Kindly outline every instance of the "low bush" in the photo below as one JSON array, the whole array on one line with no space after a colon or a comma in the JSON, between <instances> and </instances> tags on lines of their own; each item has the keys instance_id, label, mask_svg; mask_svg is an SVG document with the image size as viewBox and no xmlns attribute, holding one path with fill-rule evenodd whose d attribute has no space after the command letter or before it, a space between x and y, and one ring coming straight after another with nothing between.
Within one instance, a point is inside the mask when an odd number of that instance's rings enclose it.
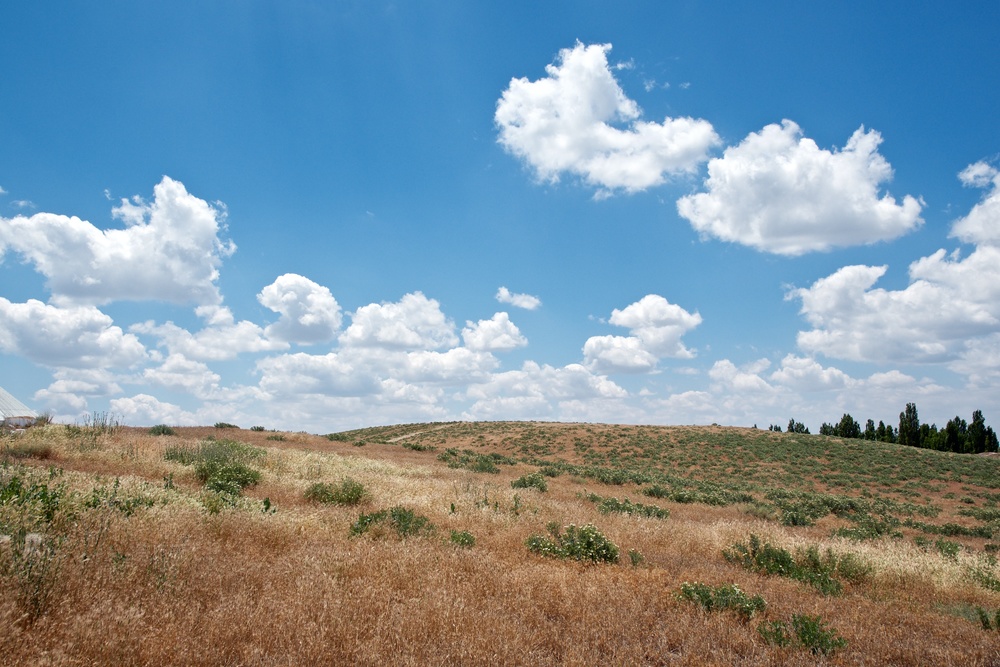
<instances>
[{"instance_id":1,"label":"low bush","mask_svg":"<svg viewBox=\"0 0 1000 667\"><path fill-rule=\"evenodd\" d=\"M474 546L476 542L475 537L468 531L460 531L452 530L450 534L450 542L455 545L464 548L470 548Z\"/></svg>"},{"instance_id":2,"label":"low bush","mask_svg":"<svg viewBox=\"0 0 1000 667\"><path fill-rule=\"evenodd\" d=\"M762 543L756 535L751 535L747 544L737 543L722 552L727 561L739 564L750 570L764 574L780 576L797 580L812 586L825 595L836 595L842 591L842 583L836 576L857 584L871 575L871 569L853 554L837 555L828 549L825 554L821 554L815 545L800 551L794 557L788 550L766 543Z\"/></svg>"},{"instance_id":3,"label":"low bush","mask_svg":"<svg viewBox=\"0 0 1000 667\"><path fill-rule=\"evenodd\" d=\"M345 478L339 484L319 483L312 484L304 493L305 499L313 502L344 505L355 505L361 503L367 496L367 491L363 485L350 478Z\"/></svg>"},{"instance_id":4,"label":"low bush","mask_svg":"<svg viewBox=\"0 0 1000 667\"><path fill-rule=\"evenodd\" d=\"M223 440L207 439L195 447L184 446L168 447L164 455L165 459L187 465L194 465L197 478L210 490L226 494L239 495L243 489L257 484L261 478L261 473L252 467L252 463L264 457L266 450L233 440Z\"/></svg>"},{"instance_id":5,"label":"low bush","mask_svg":"<svg viewBox=\"0 0 1000 667\"><path fill-rule=\"evenodd\" d=\"M581 527L571 524L562 532L558 525L549 524L550 537L534 535L526 539L526 545L530 551L544 556L582 561L617 563L619 559L619 548L609 540L594 526L589 524Z\"/></svg>"},{"instance_id":6,"label":"low bush","mask_svg":"<svg viewBox=\"0 0 1000 667\"><path fill-rule=\"evenodd\" d=\"M646 505L638 503L634 503L627 498L621 501L616 498L612 497L603 498L595 494L589 494L586 499L596 503L599 511L603 514L617 513L664 519L668 518L670 514L669 510L653 505Z\"/></svg>"},{"instance_id":7,"label":"low bush","mask_svg":"<svg viewBox=\"0 0 1000 667\"><path fill-rule=\"evenodd\" d=\"M836 631L827 628L819 616L811 616L803 614L792 616L792 626L799 643L813 654L819 654L828 655L841 648L846 647L847 641L838 635Z\"/></svg>"},{"instance_id":8,"label":"low bush","mask_svg":"<svg viewBox=\"0 0 1000 667\"><path fill-rule=\"evenodd\" d=\"M413 510L400 506L389 509L361 515L350 528L350 535L359 536L372 532L379 536L387 529L392 531L402 538L433 534L435 527L426 516L416 514Z\"/></svg>"},{"instance_id":9,"label":"low bush","mask_svg":"<svg viewBox=\"0 0 1000 667\"><path fill-rule=\"evenodd\" d=\"M749 620L754 614L763 612L766 608L766 601L759 595L749 596L734 584L723 584L713 587L707 584L696 582L683 582L678 595L679 599L696 603L706 611L734 610L743 620Z\"/></svg>"},{"instance_id":10,"label":"low bush","mask_svg":"<svg viewBox=\"0 0 1000 667\"><path fill-rule=\"evenodd\" d=\"M168 425L164 424L159 424L150 428L148 432L150 435L157 436L171 436L176 435L176 431Z\"/></svg>"},{"instance_id":11,"label":"low bush","mask_svg":"<svg viewBox=\"0 0 1000 667\"><path fill-rule=\"evenodd\" d=\"M537 472L524 475L513 481L511 483L512 488L534 488L542 492L547 492L547 483L542 473Z\"/></svg>"},{"instance_id":12,"label":"low bush","mask_svg":"<svg viewBox=\"0 0 1000 667\"><path fill-rule=\"evenodd\" d=\"M240 428L237 425L225 422L216 422L214 427L218 429L236 429Z\"/></svg>"}]
</instances>

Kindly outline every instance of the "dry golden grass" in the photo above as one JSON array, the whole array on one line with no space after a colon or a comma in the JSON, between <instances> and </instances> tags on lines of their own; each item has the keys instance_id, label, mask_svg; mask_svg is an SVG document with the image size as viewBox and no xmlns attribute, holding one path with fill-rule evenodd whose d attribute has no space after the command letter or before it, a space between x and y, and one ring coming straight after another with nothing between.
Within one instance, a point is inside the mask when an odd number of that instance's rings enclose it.
<instances>
[{"instance_id":1,"label":"dry golden grass","mask_svg":"<svg viewBox=\"0 0 1000 667\"><path fill-rule=\"evenodd\" d=\"M154 503L128 516L111 508L78 508L75 518L51 529L62 537L52 553L51 592L43 612L32 618L18 597L23 581L8 568L0 579L0 665L340 665L1000 665L1000 632L987 632L968 615L975 606L1000 609L1000 594L977 585L967 573L982 560L968 550L953 560L917 548L910 540L853 542L831 537L828 527L792 528L750 516L739 506L718 507L647 500L672 510L667 520L601 514L580 493L639 497L636 486L610 487L567 475L547 480L550 490L511 489L511 480L536 468L521 464L494 475L449 468L431 453L414 452L394 443L355 445L304 434L286 434L283 441L267 440L272 434L238 430L178 429L179 435L154 437L139 429L123 429L85 441L56 425L18 436L47 447L45 458L8 459L5 465L64 469L58 480L84 496L119 479L121 497L144 495ZM830 598L795 580L757 575L724 560L721 550L754 534L789 549L811 545L857 555L874 568L872 577ZM744 623L733 612L706 612L676 596L682 582L734 583L768 601L763 620L789 620L793 614L819 615L849 643L828 657L766 644L756 631L760 616ZM211 515L203 506L204 492L192 469L164 459L166 447L194 443L209 434L267 447L261 483L246 492L243 505ZM548 522L594 524L623 551L620 564L590 565L542 558L527 551L525 539L545 532ZM431 537L349 537L349 528L361 513L400 505L427 516L437 528ZM347 476L363 484L370 495L361 506L317 505L302 498L313 482L337 482ZM459 549L448 540L451 530L472 532L476 546ZM639 551L645 560L633 568L627 551ZM454 446L474 446L475 434L466 434ZM552 429L576 433L581 425L552 425ZM277 507L275 514L261 511L264 497ZM446 428L433 435L451 447ZM492 445L502 450L502 434Z\"/></svg>"}]
</instances>

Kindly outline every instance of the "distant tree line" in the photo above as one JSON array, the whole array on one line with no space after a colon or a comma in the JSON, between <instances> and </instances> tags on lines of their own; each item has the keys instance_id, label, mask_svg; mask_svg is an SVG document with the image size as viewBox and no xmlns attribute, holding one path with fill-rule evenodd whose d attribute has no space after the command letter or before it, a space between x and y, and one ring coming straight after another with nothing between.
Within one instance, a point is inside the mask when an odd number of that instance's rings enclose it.
<instances>
[{"instance_id":1,"label":"distant tree line","mask_svg":"<svg viewBox=\"0 0 1000 667\"><path fill-rule=\"evenodd\" d=\"M974 410L971 423L957 416L947 422L944 428L940 429L934 424L921 424L915 403L907 403L904 411L900 413L898 429L879 420L877 427L871 418L867 420L864 428L849 414L845 413L837 424L822 423L818 434L840 437L869 440L958 453L981 453L998 451L998 438L992 427L987 426L981 410ZM801 423L789 420L788 432L810 433ZM781 427L771 425L770 430L781 431Z\"/></svg>"}]
</instances>

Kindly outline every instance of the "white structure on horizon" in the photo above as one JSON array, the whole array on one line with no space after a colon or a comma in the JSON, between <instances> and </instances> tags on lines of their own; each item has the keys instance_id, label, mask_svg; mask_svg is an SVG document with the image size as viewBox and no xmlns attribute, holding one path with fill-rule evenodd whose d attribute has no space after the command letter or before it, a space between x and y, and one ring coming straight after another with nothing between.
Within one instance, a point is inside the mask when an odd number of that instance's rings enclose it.
<instances>
[{"instance_id":1,"label":"white structure on horizon","mask_svg":"<svg viewBox=\"0 0 1000 667\"><path fill-rule=\"evenodd\" d=\"M22 428L31 424L38 418L38 414L26 406L0 386L0 426L16 428Z\"/></svg>"}]
</instances>

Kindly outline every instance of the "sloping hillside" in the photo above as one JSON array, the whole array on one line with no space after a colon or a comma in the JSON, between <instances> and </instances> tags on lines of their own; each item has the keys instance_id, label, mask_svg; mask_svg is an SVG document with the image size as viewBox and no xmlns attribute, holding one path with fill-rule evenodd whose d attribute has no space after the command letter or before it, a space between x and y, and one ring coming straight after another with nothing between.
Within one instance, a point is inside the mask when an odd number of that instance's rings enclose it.
<instances>
[{"instance_id":1,"label":"sloping hillside","mask_svg":"<svg viewBox=\"0 0 1000 667\"><path fill-rule=\"evenodd\" d=\"M1000 569L992 555L1000 538L1000 461L851 440L734 428L490 422L399 425L320 436L227 428L137 430L99 423L85 427L54 425L0 438L0 624L0 661L4 664L721 664L995 664L1000 658Z\"/></svg>"}]
</instances>

